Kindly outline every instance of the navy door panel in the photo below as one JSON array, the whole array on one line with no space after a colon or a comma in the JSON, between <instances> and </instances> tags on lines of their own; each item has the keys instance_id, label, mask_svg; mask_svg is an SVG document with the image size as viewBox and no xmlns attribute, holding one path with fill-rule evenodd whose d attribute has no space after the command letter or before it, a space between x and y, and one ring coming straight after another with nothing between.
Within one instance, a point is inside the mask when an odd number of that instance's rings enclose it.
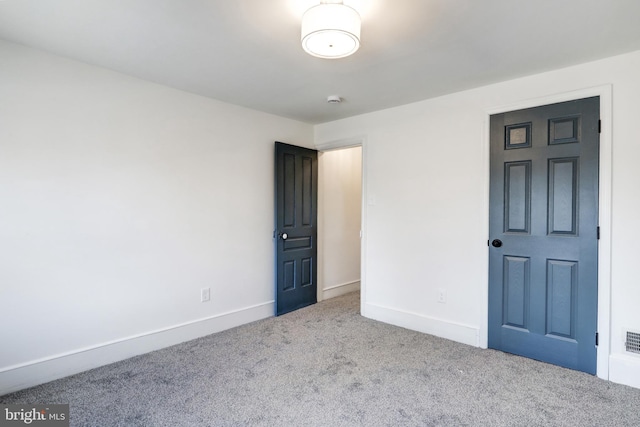
<instances>
[{"instance_id":1,"label":"navy door panel","mask_svg":"<svg viewBox=\"0 0 640 427\"><path fill-rule=\"evenodd\" d=\"M489 306L489 347L594 374L596 369L597 284L598 178L599 136L599 98L595 97L495 115L491 117L490 239Z\"/></svg>"},{"instance_id":2,"label":"navy door panel","mask_svg":"<svg viewBox=\"0 0 640 427\"><path fill-rule=\"evenodd\" d=\"M317 186L318 172L317 151L282 143L275 142L275 230L274 234L276 257L276 315L280 315L317 302Z\"/></svg>"}]
</instances>

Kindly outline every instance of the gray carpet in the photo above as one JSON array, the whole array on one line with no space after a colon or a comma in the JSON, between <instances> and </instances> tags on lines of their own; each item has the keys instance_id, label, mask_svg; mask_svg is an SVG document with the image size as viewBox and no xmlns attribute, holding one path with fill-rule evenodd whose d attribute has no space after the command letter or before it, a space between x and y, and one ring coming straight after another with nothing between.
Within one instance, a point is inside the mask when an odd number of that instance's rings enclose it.
<instances>
[{"instance_id":1,"label":"gray carpet","mask_svg":"<svg viewBox=\"0 0 640 427\"><path fill-rule=\"evenodd\" d=\"M479 349L359 317L359 294L354 293L317 304L280 317L267 319L12 394L0 397L0 403L70 403L72 426L488 426L640 426L640 390L604 381L589 375L495 351Z\"/></svg>"}]
</instances>

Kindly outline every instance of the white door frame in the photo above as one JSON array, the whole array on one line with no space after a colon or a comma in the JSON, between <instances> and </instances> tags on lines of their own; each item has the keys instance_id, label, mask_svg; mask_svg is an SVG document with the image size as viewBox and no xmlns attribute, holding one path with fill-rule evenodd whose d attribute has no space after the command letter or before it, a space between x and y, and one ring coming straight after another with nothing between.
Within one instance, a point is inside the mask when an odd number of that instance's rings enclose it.
<instances>
[{"instance_id":1,"label":"white door frame","mask_svg":"<svg viewBox=\"0 0 640 427\"><path fill-rule=\"evenodd\" d=\"M599 344L597 350L597 376L603 379L609 380L609 360L611 340L611 220L612 194L612 118L612 85L604 85L595 87L520 101L512 104L490 108L485 113L482 137L482 147L485 176L484 188L485 194L485 204L484 211L487 237L489 240L489 206L490 164L489 160L490 150L490 116L496 114L596 96L600 96L600 116L602 123L600 138L599 163L599 215L600 237L598 248L598 291L597 330L599 334ZM486 278L484 293L486 299L480 332L480 347L487 348L488 342L488 328L489 250L488 245L485 253L486 267Z\"/></svg>"}]
</instances>

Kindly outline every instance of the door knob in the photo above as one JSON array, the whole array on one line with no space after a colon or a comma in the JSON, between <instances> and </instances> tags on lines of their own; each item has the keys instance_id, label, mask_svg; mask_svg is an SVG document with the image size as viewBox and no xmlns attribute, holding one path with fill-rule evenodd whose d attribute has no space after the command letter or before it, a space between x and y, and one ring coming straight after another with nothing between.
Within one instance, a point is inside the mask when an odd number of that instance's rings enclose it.
<instances>
[{"instance_id":1,"label":"door knob","mask_svg":"<svg viewBox=\"0 0 640 427\"><path fill-rule=\"evenodd\" d=\"M287 233L281 233L280 237L284 240L286 240L288 237Z\"/></svg>"},{"instance_id":2,"label":"door knob","mask_svg":"<svg viewBox=\"0 0 640 427\"><path fill-rule=\"evenodd\" d=\"M493 247L494 247L498 248L502 246L502 241L498 239L494 239L491 243Z\"/></svg>"}]
</instances>

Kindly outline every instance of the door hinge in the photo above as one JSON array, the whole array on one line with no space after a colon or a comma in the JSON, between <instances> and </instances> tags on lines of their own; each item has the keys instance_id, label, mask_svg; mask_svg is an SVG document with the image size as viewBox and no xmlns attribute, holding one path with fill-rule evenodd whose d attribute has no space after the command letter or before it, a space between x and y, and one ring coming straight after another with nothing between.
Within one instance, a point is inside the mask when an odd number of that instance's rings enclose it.
<instances>
[{"instance_id":1,"label":"door hinge","mask_svg":"<svg viewBox=\"0 0 640 427\"><path fill-rule=\"evenodd\" d=\"M600 119L598 122L598 132L600 135L602 128L602 122Z\"/></svg>"},{"instance_id":2,"label":"door hinge","mask_svg":"<svg viewBox=\"0 0 640 427\"><path fill-rule=\"evenodd\" d=\"M599 334L600 333L596 332L595 337L595 345L598 346L599 344Z\"/></svg>"},{"instance_id":3,"label":"door hinge","mask_svg":"<svg viewBox=\"0 0 640 427\"><path fill-rule=\"evenodd\" d=\"M600 240L600 228L601 227L597 226L597 240Z\"/></svg>"}]
</instances>

